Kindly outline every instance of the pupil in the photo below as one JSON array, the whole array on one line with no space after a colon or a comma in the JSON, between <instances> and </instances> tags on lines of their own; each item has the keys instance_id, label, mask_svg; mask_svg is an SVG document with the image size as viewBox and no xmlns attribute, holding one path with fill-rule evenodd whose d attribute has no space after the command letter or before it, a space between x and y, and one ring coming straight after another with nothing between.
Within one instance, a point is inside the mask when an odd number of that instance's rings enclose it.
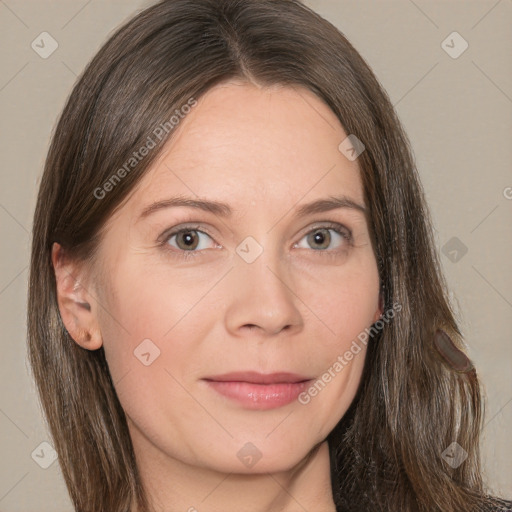
<instances>
[{"instance_id":1,"label":"pupil","mask_svg":"<svg viewBox=\"0 0 512 512\"><path fill-rule=\"evenodd\" d=\"M314 232L313 236L314 242L322 246L329 246L330 236L328 232L328 231L323 228L319 230Z\"/></svg>"},{"instance_id":2,"label":"pupil","mask_svg":"<svg viewBox=\"0 0 512 512\"><path fill-rule=\"evenodd\" d=\"M186 232L182 233L184 241L184 244L189 248L192 246L194 246L194 237L191 233L193 232Z\"/></svg>"}]
</instances>

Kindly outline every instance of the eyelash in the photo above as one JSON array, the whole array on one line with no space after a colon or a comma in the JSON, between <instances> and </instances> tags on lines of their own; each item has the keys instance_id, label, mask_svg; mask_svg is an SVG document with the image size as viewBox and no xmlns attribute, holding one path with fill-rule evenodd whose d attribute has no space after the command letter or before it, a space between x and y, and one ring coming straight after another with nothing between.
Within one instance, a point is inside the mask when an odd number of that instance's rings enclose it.
<instances>
[{"instance_id":1,"label":"eyelash","mask_svg":"<svg viewBox=\"0 0 512 512\"><path fill-rule=\"evenodd\" d=\"M168 242L174 236L184 232L196 231L207 235L213 240L213 235L212 235L200 225L187 225L183 227L165 233L158 239L162 241L158 243L168 252L173 256L184 259L188 259L198 257L202 251L195 250L187 251L169 247ZM321 225L316 226L302 236L301 239L317 230L326 229L334 231L338 234L351 246L353 245L353 238L351 230L341 224L329 222ZM330 250L320 250L310 249L313 251L327 257L337 257L340 249Z\"/></svg>"}]
</instances>

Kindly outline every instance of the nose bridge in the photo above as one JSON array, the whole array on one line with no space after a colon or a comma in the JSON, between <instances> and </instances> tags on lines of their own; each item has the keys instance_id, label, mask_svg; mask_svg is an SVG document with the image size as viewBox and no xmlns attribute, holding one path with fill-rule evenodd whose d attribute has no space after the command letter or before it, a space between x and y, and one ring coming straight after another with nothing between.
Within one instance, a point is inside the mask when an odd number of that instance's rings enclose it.
<instances>
[{"instance_id":1,"label":"nose bridge","mask_svg":"<svg viewBox=\"0 0 512 512\"><path fill-rule=\"evenodd\" d=\"M234 332L245 326L256 326L268 334L275 334L285 328L289 329L302 325L302 318L297 306L298 298L294 295L291 272L282 257L282 247L277 243L270 243L271 237L266 235L260 244L254 237L247 237L236 248L236 262L231 278L234 282L231 304L226 314L226 321L228 328Z\"/></svg>"}]
</instances>

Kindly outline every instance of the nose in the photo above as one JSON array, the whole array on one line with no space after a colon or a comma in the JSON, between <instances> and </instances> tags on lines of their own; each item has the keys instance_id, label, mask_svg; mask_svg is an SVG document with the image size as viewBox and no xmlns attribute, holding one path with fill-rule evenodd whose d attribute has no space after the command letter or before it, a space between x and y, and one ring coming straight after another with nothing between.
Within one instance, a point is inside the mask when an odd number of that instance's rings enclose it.
<instances>
[{"instance_id":1,"label":"nose","mask_svg":"<svg viewBox=\"0 0 512 512\"><path fill-rule=\"evenodd\" d=\"M272 336L284 331L290 333L299 331L303 325L302 316L296 305L301 302L294 292L289 270L286 263L270 256L269 251L264 251L260 257L251 263L247 263L240 258L230 274L230 301L226 313L226 329L235 337L253 332L254 336Z\"/></svg>"}]
</instances>

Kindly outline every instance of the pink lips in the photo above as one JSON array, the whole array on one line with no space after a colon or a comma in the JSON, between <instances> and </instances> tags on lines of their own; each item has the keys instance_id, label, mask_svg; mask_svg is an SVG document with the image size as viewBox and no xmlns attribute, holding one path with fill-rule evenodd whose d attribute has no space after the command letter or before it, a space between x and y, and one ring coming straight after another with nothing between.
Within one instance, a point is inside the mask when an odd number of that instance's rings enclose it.
<instances>
[{"instance_id":1,"label":"pink lips","mask_svg":"<svg viewBox=\"0 0 512 512\"><path fill-rule=\"evenodd\" d=\"M248 372L237 372L214 376L203 379L214 390L218 393L237 402L246 408L263 410L280 407L293 402L308 385L313 378L286 372L281 372L270 374L264 374L250 371Z\"/></svg>"}]
</instances>

